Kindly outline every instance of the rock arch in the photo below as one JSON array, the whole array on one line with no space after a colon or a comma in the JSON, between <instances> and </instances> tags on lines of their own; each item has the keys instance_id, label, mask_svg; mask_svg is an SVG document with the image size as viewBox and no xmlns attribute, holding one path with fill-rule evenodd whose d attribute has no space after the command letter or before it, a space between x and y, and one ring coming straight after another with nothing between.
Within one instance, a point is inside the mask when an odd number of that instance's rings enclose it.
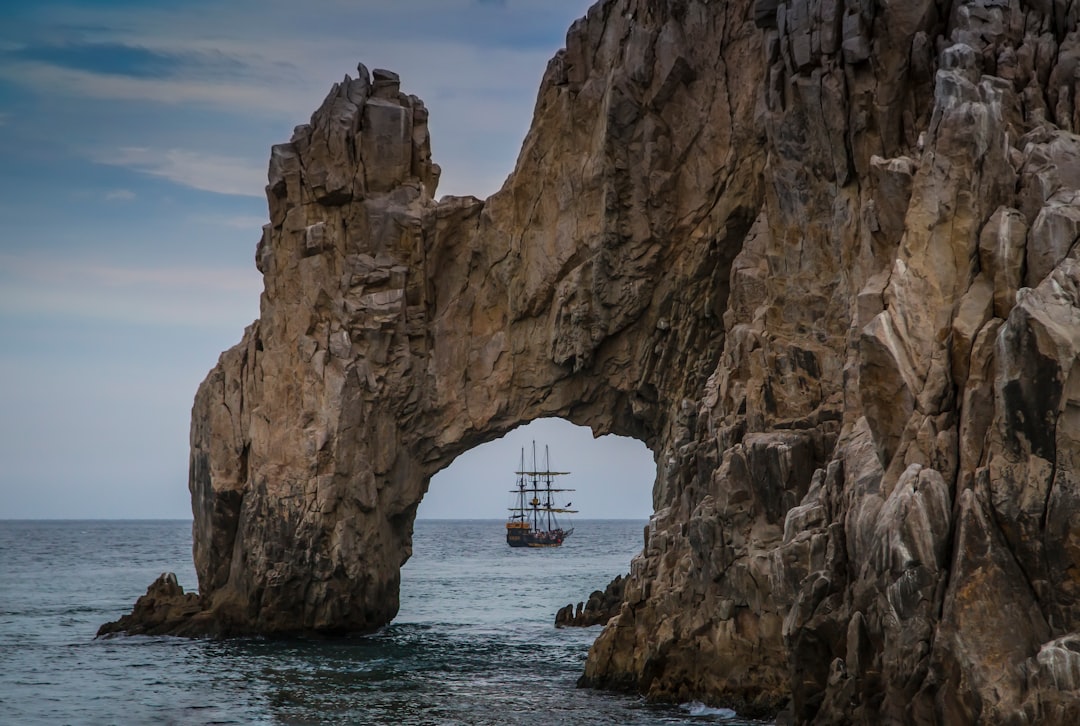
<instances>
[{"instance_id":1,"label":"rock arch","mask_svg":"<svg viewBox=\"0 0 1080 726\"><path fill-rule=\"evenodd\" d=\"M693 429L690 407L720 355L730 268L762 205L761 154L731 155L728 150L757 137L748 108L732 107L730 90L695 78L715 78L720 61L711 49L695 46L670 22L639 37L653 62L631 68L620 55L641 51L596 35L604 24L583 22L548 68L530 132L513 175L493 198L433 198L440 170L431 161L425 106L401 92L396 74L364 69L336 85L310 121L272 151L267 192L270 216L255 256L265 282L260 317L222 358L199 390L193 411L190 486L195 516L195 559L201 592L215 626L227 632L367 631L387 623L397 612L398 568L409 555L412 519L431 477L459 454L537 417L558 416L595 431L636 437L660 455ZM760 81L749 66L744 83Z\"/></svg>"}]
</instances>

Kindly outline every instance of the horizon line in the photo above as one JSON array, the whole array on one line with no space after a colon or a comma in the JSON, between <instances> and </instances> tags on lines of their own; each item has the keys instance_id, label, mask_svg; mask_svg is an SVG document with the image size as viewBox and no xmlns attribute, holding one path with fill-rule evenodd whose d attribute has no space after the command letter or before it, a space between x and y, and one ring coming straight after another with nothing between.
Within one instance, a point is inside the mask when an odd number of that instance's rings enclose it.
<instances>
[{"instance_id":1,"label":"horizon line","mask_svg":"<svg viewBox=\"0 0 1080 726\"><path fill-rule=\"evenodd\" d=\"M17 522L193 522L194 518L170 517L88 517L84 518L62 517L6 517L0 519L0 523ZM413 521L507 521L503 518L493 517L427 517L418 517ZM574 521L647 521L651 515L643 517L577 517Z\"/></svg>"}]
</instances>

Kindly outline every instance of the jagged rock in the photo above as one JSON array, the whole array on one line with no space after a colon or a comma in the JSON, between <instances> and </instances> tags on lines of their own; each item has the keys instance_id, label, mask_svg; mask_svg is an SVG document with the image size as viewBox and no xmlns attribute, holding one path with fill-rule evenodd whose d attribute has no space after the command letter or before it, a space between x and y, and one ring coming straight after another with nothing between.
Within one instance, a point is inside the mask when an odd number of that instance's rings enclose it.
<instances>
[{"instance_id":1,"label":"jagged rock","mask_svg":"<svg viewBox=\"0 0 1080 726\"><path fill-rule=\"evenodd\" d=\"M105 637L117 634L144 635L159 635L163 634L192 636L214 634L215 623L206 615L198 593L185 593L173 573L163 573L148 588L146 593L137 600L131 613L122 617L117 621L104 624L98 630L97 637Z\"/></svg>"},{"instance_id":2,"label":"jagged rock","mask_svg":"<svg viewBox=\"0 0 1080 726\"><path fill-rule=\"evenodd\" d=\"M592 592L587 601L578 602L576 612L573 605L569 604L557 612L555 620L555 627L588 627L594 625L604 625L613 617L618 614L623 602L624 596L625 581L620 574L602 591L597 590Z\"/></svg>"},{"instance_id":3,"label":"jagged rock","mask_svg":"<svg viewBox=\"0 0 1080 726\"><path fill-rule=\"evenodd\" d=\"M993 314L998 318L1005 319L1014 305L1017 292L1021 286L1028 228L1022 213L1018 210L1001 207L989 218L980 235L979 246L980 266L991 282L994 296Z\"/></svg>"},{"instance_id":4,"label":"jagged rock","mask_svg":"<svg viewBox=\"0 0 1080 726\"><path fill-rule=\"evenodd\" d=\"M1050 197L1033 222L1029 235L1029 242L1027 246L1027 268L1026 283L1032 287L1037 286L1066 256L1080 238L1080 190L1060 190Z\"/></svg>"},{"instance_id":5,"label":"jagged rock","mask_svg":"<svg viewBox=\"0 0 1080 726\"><path fill-rule=\"evenodd\" d=\"M432 475L464 451L537 417L554 416L643 440L656 455L655 512L624 584L622 603L593 645L581 682L672 700L701 700L805 723L1067 723L1080 714L1076 642L1080 627L1080 258L1077 13L1066 2L762 0L606 0L576 22L547 70L515 171L493 197L432 199L440 171L431 161L426 109L387 71L344 79L290 142L272 149L267 190L270 217L255 255L265 283L260 317L219 361L195 396L190 473L201 623L218 632L371 632L397 613L398 567L410 555L412 519Z\"/></svg>"}]
</instances>

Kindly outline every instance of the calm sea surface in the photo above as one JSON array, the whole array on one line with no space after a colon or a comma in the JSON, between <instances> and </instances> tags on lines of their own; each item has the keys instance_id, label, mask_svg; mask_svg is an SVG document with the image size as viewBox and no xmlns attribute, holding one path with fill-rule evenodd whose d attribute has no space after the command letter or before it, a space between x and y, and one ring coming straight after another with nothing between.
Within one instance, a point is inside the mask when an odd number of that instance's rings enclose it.
<instances>
[{"instance_id":1,"label":"calm sea surface","mask_svg":"<svg viewBox=\"0 0 1080 726\"><path fill-rule=\"evenodd\" d=\"M0 521L0 724L470 724L550 726L554 724L742 724L731 712L692 704L661 706L646 704L636 697L575 688L589 648L600 628L556 630L552 625L557 608L580 600L628 569L629 560L641 547L643 521L578 521L575 534L559 549L512 549L506 546L501 522L420 520L416 523L413 558L404 566L400 613L394 623L372 636L338 640L193 640L144 636L94 640L98 626L125 613L159 573L173 570L187 590L197 585L191 559L191 524L185 521Z\"/></svg>"}]
</instances>

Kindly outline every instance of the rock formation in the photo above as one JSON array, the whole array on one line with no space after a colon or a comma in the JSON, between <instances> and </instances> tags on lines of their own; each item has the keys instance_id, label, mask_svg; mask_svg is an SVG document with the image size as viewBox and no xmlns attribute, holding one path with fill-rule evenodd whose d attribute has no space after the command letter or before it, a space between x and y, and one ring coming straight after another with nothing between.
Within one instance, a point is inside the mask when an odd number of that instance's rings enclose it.
<instances>
[{"instance_id":1,"label":"rock formation","mask_svg":"<svg viewBox=\"0 0 1080 726\"><path fill-rule=\"evenodd\" d=\"M213 619L203 606L200 596L196 593L185 593L174 573L162 573L148 588L147 592L136 601L132 613L122 617L118 621L104 624L98 630L97 637L105 637L118 634L139 635L199 635L212 633L215 627Z\"/></svg>"},{"instance_id":2,"label":"rock formation","mask_svg":"<svg viewBox=\"0 0 1080 726\"><path fill-rule=\"evenodd\" d=\"M272 152L267 192L270 214L256 258L265 280L260 316L203 382L193 408L190 481L202 618L218 632L367 631L386 623L398 611L398 568L409 556L413 516L431 476L464 451L537 417L554 416L645 441L658 464L646 547L631 564L624 601L590 652L583 681L668 699L699 699L759 714L787 710L796 723L1060 723L1080 721L1080 285L1080 4L1066 0L604 0L573 26L541 83L533 124L512 175L490 199L433 198L439 171L431 161L424 106L384 70L338 83L308 124Z\"/></svg>"},{"instance_id":3,"label":"rock formation","mask_svg":"<svg viewBox=\"0 0 1080 726\"><path fill-rule=\"evenodd\" d=\"M596 590L591 593L587 601L578 602L576 612L572 603L567 605L556 613L555 622L555 627L587 627L595 625L605 625L614 617L620 613L624 597L626 579L620 575L610 582L603 591Z\"/></svg>"}]
</instances>

